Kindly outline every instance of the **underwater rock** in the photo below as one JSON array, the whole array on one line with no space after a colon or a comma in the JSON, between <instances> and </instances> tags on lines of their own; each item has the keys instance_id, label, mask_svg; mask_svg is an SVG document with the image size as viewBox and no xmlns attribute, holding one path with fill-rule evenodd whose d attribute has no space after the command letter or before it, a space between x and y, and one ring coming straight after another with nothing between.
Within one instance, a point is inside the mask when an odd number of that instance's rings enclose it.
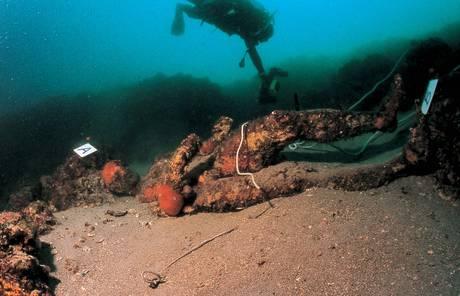
<instances>
[{"instance_id":1,"label":"underwater rock","mask_svg":"<svg viewBox=\"0 0 460 296\"><path fill-rule=\"evenodd\" d=\"M439 39L431 38L420 42L413 47L407 55L403 64L400 70L400 72L405 82L405 89L407 93L406 100L402 101L403 109L413 108L416 99L423 97L428 81L435 76L436 73L448 73L456 65L460 62L456 61L452 50L448 44Z\"/></svg>"},{"instance_id":2,"label":"underwater rock","mask_svg":"<svg viewBox=\"0 0 460 296\"><path fill-rule=\"evenodd\" d=\"M13 245L18 244L23 248L27 250L33 250L36 245L36 229L29 223L24 218L23 214L15 212L2 212L0 215L0 230L1 234L0 239L0 250L5 251L12 247Z\"/></svg>"},{"instance_id":3,"label":"underwater rock","mask_svg":"<svg viewBox=\"0 0 460 296\"><path fill-rule=\"evenodd\" d=\"M41 188L40 184L38 184L34 186L26 186L22 188L18 191L10 195L9 199L9 203L10 207L14 210L18 210L22 209L28 205L33 201L39 198L41 194Z\"/></svg>"},{"instance_id":4,"label":"underwater rock","mask_svg":"<svg viewBox=\"0 0 460 296\"><path fill-rule=\"evenodd\" d=\"M43 176L40 180L42 190L41 199L47 202L58 210L63 210L73 206L81 206L85 205L92 206L112 201L114 198L113 194L118 195L133 195L137 191L138 175L122 165L120 161L108 161L107 155L98 152L83 158L73 155L68 158L64 164L58 167L52 176Z\"/></svg>"},{"instance_id":5,"label":"underwater rock","mask_svg":"<svg viewBox=\"0 0 460 296\"><path fill-rule=\"evenodd\" d=\"M114 217L122 217L129 213L128 212L127 210L123 211L108 210L107 209L106 214Z\"/></svg>"},{"instance_id":6,"label":"underwater rock","mask_svg":"<svg viewBox=\"0 0 460 296\"><path fill-rule=\"evenodd\" d=\"M435 177L441 185L458 196L460 192L460 90L457 85L460 85L460 73L455 74L449 73L450 74L441 76L431 106L427 115L423 115L420 110L421 101L416 101L418 114L418 125L411 130L409 141L404 150L404 155L406 160L412 167L412 169L422 173L435 173Z\"/></svg>"},{"instance_id":7,"label":"underwater rock","mask_svg":"<svg viewBox=\"0 0 460 296\"><path fill-rule=\"evenodd\" d=\"M344 64L337 70L337 74L333 76L332 80L333 84L329 88L329 96L335 99L329 103L329 107L339 107L350 106L354 104L357 98L361 97L363 93L365 93L374 86L376 77L384 77L391 70L393 63L388 57L380 54L371 54L361 58L353 58ZM359 105L359 110L367 110L375 108L379 103L383 95L385 95L385 88L377 88L364 102ZM318 98L313 97L315 102Z\"/></svg>"},{"instance_id":8,"label":"underwater rock","mask_svg":"<svg viewBox=\"0 0 460 296\"><path fill-rule=\"evenodd\" d=\"M23 295L26 296L34 295L39 296L49 296L53 295L50 288L47 284L48 268L39 264L37 258L20 251L16 251L13 255L8 255L1 259L0 260L0 295L11 296Z\"/></svg>"},{"instance_id":9,"label":"underwater rock","mask_svg":"<svg viewBox=\"0 0 460 296\"><path fill-rule=\"evenodd\" d=\"M139 181L139 176L135 173L122 165L120 160L114 160L106 163L103 168L101 172L102 178L107 189L112 193L118 195L131 195L135 194L137 185Z\"/></svg>"},{"instance_id":10,"label":"underwater rock","mask_svg":"<svg viewBox=\"0 0 460 296\"><path fill-rule=\"evenodd\" d=\"M460 93L458 86L460 82L460 73L457 68L460 63L460 50L453 51L446 43L438 39L428 39L419 43L408 53L404 63L400 70L402 76L404 80L404 88L407 94L402 102L403 109L416 107L417 117L417 123L410 131L408 142L403 150L403 161L412 174L434 174L442 188L452 193L447 195L459 196L460 190ZM419 98L424 98L428 83L432 79L438 79L438 84L428 114L424 115L421 111L422 102Z\"/></svg>"},{"instance_id":11,"label":"underwater rock","mask_svg":"<svg viewBox=\"0 0 460 296\"><path fill-rule=\"evenodd\" d=\"M428 149L430 149L428 143L428 138L425 131L423 127L419 126L410 129L410 134L408 142L404 149L404 158L410 165L419 169L430 170L427 166L429 157Z\"/></svg>"},{"instance_id":12,"label":"underwater rock","mask_svg":"<svg viewBox=\"0 0 460 296\"><path fill-rule=\"evenodd\" d=\"M98 152L81 159L78 155L72 155L66 159L65 163L59 166L52 176L43 176L40 180L42 188L42 194L41 199L47 202L59 210L63 210L72 206L76 206L84 204L89 195L100 195L101 202L103 200L104 184L99 172L106 160L106 156Z\"/></svg>"},{"instance_id":13,"label":"underwater rock","mask_svg":"<svg viewBox=\"0 0 460 296\"><path fill-rule=\"evenodd\" d=\"M1 276L0 279L0 295L11 296L30 296L31 294L24 292L17 282L4 280ZM39 294L34 294L37 295Z\"/></svg>"},{"instance_id":14,"label":"underwater rock","mask_svg":"<svg viewBox=\"0 0 460 296\"><path fill-rule=\"evenodd\" d=\"M37 228L38 234L42 234L50 230L51 230L52 226L56 224L56 221L51 210L45 202L41 201L34 201L27 206L21 211L27 219L31 221Z\"/></svg>"},{"instance_id":15,"label":"underwater rock","mask_svg":"<svg viewBox=\"0 0 460 296\"><path fill-rule=\"evenodd\" d=\"M52 295L51 290L47 284L49 277L49 267L40 264L34 254L36 254L40 245L37 235L37 225L25 217L23 213L4 212L0 214L0 295Z\"/></svg>"}]
</instances>

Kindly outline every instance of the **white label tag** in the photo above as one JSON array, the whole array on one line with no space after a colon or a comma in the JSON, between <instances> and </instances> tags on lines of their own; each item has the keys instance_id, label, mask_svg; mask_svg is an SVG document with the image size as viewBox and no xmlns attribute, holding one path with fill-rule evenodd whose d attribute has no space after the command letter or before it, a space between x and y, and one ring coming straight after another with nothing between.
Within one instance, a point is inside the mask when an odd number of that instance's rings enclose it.
<instances>
[{"instance_id":1,"label":"white label tag","mask_svg":"<svg viewBox=\"0 0 460 296\"><path fill-rule=\"evenodd\" d=\"M95 147L88 143L74 149L73 151L81 157L83 158L97 151L98 151Z\"/></svg>"},{"instance_id":2,"label":"white label tag","mask_svg":"<svg viewBox=\"0 0 460 296\"><path fill-rule=\"evenodd\" d=\"M438 79L432 79L434 80L430 80L424 97L421 110L423 111L421 112L425 115L428 113L431 103L435 93L438 82Z\"/></svg>"}]
</instances>

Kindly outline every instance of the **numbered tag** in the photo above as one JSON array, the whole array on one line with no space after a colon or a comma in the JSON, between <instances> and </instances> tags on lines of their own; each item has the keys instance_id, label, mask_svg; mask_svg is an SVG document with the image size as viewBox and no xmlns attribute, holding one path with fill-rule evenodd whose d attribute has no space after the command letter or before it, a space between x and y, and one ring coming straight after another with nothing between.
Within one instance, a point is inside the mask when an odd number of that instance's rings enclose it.
<instances>
[{"instance_id":1,"label":"numbered tag","mask_svg":"<svg viewBox=\"0 0 460 296\"><path fill-rule=\"evenodd\" d=\"M94 153L94 152L98 151L95 147L88 143L74 149L73 151L81 157L83 158L89 155Z\"/></svg>"},{"instance_id":2,"label":"numbered tag","mask_svg":"<svg viewBox=\"0 0 460 296\"><path fill-rule=\"evenodd\" d=\"M428 112L433 98L435 93L438 82L438 79L432 79L434 80L430 80L424 97L421 110L424 115L426 115Z\"/></svg>"}]
</instances>

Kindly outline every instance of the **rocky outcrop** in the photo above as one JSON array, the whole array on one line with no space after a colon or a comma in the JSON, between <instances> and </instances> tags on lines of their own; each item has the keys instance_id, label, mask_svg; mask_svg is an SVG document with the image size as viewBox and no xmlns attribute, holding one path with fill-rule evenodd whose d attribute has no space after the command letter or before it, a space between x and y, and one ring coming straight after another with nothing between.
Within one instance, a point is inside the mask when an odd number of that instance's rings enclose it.
<instances>
[{"instance_id":1,"label":"rocky outcrop","mask_svg":"<svg viewBox=\"0 0 460 296\"><path fill-rule=\"evenodd\" d=\"M48 284L49 280L49 266L41 265L37 257L41 245L37 235L43 232L49 230L54 221L52 214L42 202L33 202L21 212L6 212L0 213L0 295L10 296L17 295L28 295L45 296L54 294Z\"/></svg>"}]
</instances>

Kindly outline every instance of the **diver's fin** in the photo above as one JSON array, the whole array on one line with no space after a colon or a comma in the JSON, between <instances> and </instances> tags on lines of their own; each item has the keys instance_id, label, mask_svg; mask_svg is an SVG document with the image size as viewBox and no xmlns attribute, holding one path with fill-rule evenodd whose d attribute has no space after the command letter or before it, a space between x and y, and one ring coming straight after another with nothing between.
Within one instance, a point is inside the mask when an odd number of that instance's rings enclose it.
<instances>
[{"instance_id":1,"label":"diver's fin","mask_svg":"<svg viewBox=\"0 0 460 296\"><path fill-rule=\"evenodd\" d=\"M175 16L171 29L171 34L177 36L183 35L185 30L185 24L183 12L182 10L178 9L176 12Z\"/></svg>"}]
</instances>

